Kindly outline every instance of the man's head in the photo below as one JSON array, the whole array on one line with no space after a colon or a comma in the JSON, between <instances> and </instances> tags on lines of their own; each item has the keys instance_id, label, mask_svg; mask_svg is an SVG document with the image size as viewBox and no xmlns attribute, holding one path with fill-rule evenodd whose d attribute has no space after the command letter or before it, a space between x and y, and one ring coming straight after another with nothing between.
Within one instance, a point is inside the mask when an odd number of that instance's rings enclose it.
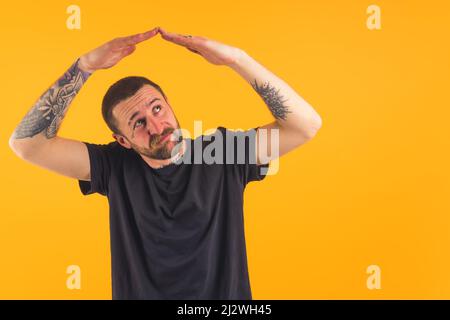
<instances>
[{"instance_id":1,"label":"man's head","mask_svg":"<svg viewBox=\"0 0 450 320\"><path fill-rule=\"evenodd\" d=\"M182 139L179 123L162 89L155 83L143 77L127 77L118 81L111 86L106 93L103 99L102 106L102 115L109 128L113 131L113 137L124 147L129 149L131 148L140 154L150 158L159 160L172 158L172 150ZM173 133L177 141L171 141L171 134Z\"/></svg>"}]
</instances>

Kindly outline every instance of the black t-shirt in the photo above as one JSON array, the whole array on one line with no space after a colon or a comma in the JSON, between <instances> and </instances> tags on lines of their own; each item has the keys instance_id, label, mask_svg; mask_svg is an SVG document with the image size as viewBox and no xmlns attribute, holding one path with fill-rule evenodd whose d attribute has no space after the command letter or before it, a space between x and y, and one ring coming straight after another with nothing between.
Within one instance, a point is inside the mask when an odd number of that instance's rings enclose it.
<instances>
[{"instance_id":1,"label":"black t-shirt","mask_svg":"<svg viewBox=\"0 0 450 320\"><path fill-rule=\"evenodd\" d=\"M269 164L255 165L255 154L250 138L245 139L245 161L237 161L236 142L234 146L234 164L227 163L226 155L230 153L229 139L225 139L225 134L238 138L255 132L256 128L245 131L232 131L220 126L214 134L193 139L185 138L187 148L179 163L173 163L159 169L152 169L135 150L125 148L116 142L105 144L93 144L85 142L89 151L91 181L78 180L81 191L84 195L97 193L107 196L110 210L110 225L112 280L112 299L252 299L247 263L243 213L243 193L247 182L264 179ZM224 152L223 161L212 164L195 162L194 155L214 141L217 133L222 133Z\"/></svg>"}]
</instances>

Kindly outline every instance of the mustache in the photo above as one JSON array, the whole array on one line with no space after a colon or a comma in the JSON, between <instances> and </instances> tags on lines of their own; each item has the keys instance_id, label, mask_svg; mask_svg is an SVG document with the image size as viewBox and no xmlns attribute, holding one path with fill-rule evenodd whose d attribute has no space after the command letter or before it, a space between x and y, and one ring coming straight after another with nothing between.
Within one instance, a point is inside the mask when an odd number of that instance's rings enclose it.
<instances>
[{"instance_id":1,"label":"mustache","mask_svg":"<svg viewBox=\"0 0 450 320\"><path fill-rule=\"evenodd\" d=\"M160 134L155 134L150 137L150 143L149 143L151 148L157 145L161 140L163 138L167 135L173 133L175 129L171 127L167 127L169 128L164 129L162 133Z\"/></svg>"}]
</instances>

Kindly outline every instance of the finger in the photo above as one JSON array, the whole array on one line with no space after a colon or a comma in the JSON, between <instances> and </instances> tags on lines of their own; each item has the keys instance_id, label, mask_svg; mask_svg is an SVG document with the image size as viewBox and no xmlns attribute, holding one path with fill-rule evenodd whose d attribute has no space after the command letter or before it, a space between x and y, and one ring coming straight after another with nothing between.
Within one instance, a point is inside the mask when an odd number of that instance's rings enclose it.
<instances>
[{"instance_id":1,"label":"finger","mask_svg":"<svg viewBox=\"0 0 450 320\"><path fill-rule=\"evenodd\" d=\"M194 43L194 42L193 38L190 38L179 34L168 32L162 28L158 28L163 38L164 39L172 42L179 45L187 47L193 47Z\"/></svg>"},{"instance_id":2,"label":"finger","mask_svg":"<svg viewBox=\"0 0 450 320\"><path fill-rule=\"evenodd\" d=\"M153 29L143 33L139 33L134 35L121 38L120 39L120 44L123 46L128 46L135 45L139 43L149 39L153 37L158 33L160 27L156 27Z\"/></svg>"},{"instance_id":3,"label":"finger","mask_svg":"<svg viewBox=\"0 0 450 320\"><path fill-rule=\"evenodd\" d=\"M123 53L123 57L125 57L131 54L136 50L136 46L135 45L131 45L133 46L128 47L125 49L124 49Z\"/></svg>"},{"instance_id":4,"label":"finger","mask_svg":"<svg viewBox=\"0 0 450 320\"><path fill-rule=\"evenodd\" d=\"M200 52L197 51L193 49L186 47L188 50L200 55L201 55Z\"/></svg>"}]
</instances>

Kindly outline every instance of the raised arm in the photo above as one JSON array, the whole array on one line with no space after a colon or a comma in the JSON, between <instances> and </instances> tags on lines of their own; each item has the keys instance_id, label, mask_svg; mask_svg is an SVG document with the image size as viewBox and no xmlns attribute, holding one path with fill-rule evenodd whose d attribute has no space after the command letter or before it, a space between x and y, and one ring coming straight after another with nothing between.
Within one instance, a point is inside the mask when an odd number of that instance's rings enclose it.
<instances>
[{"instance_id":1,"label":"raised arm","mask_svg":"<svg viewBox=\"0 0 450 320\"><path fill-rule=\"evenodd\" d=\"M164 39L184 47L193 52L200 55L209 62L216 65L224 65L232 68L248 82L261 97L274 117L275 121L259 127L256 143L257 164L266 163L286 153L303 144L314 137L322 124L321 118L317 112L285 82L264 67L242 50L238 48L229 46L210 39L199 36L184 35L168 32L161 28L160 33ZM271 153L273 141L278 143L278 153ZM266 129L266 139L261 139L261 129ZM278 130L278 139L272 139L273 130Z\"/></svg>"},{"instance_id":2,"label":"raised arm","mask_svg":"<svg viewBox=\"0 0 450 320\"><path fill-rule=\"evenodd\" d=\"M318 113L300 96L285 82L263 66L245 52L241 51L236 58L229 66L249 82L265 103L274 117L275 121L259 127L257 138L257 163L265 163L294 149L313 138L321 127L322 121ZM278 143L278 154L270 154L272 149L271 143ZM278 139L272 139L273 129L278 130ZM267 134L266 139L261 139L263 134Z\"/></svg>"},{"instance_id":3,"label":"raised arm","mask_svg":"<svg viewBox=\"0 0 450 320\"><path fill-rule=\"evenodd\" d=\"M29 162L69 177L84 180L90 180L90 168L89 157L86 145L79 141L63 138L56 135L69 106L88 78L96 70L109 68L117 64L120 60L134 52L137 44L152 37L158 33L158 27L147 32L125 37L117 38L83 55L45 92L41 96L35 104L28 112L16 128L9 140L10 147L19 157Z\"/></svg>"}]
</instances>

